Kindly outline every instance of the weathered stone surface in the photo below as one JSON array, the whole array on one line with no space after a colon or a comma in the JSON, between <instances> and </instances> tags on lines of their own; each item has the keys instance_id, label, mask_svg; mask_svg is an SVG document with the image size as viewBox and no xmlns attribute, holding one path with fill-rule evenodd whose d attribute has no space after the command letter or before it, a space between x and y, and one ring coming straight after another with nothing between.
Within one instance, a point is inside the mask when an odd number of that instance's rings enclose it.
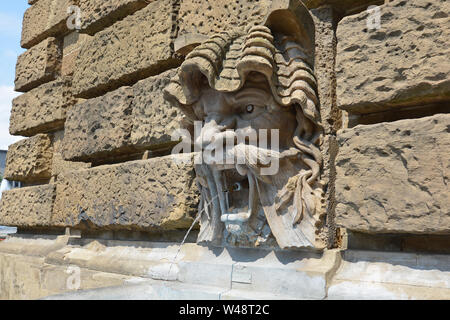
<instances>
[{"instance_id":1,"label":"weathered stone surface","mask_svg":"<svg viewBox=\"0 0 450 320\"><path fill-rule=\"evenodd\" d=\"M62 50L61 49L61 42L54 38L47 38L47 39L23 53L18 58L16 67L15 90L21 92L26 92L46 82L54 80L60 71Z\"/></svg>"},{"instance_id":2,"label":"weathered stone surface","mask_svg":"<svg viewBox=\"0 0 450 320\"><path fill-rule=\"evenodd\" d=\"M28 187L3 192L0 209L0 225L23 227L40 227L49 226L51 218L55 196L56 195L55 191L56 189L55 185L42 185L38 186Z\"/></svg>"},{"instance_id":3,"label":"weathered stone surface","mask_svg":"<svg viewBox=\"0 0 450 320\"><path fill-rule=\"evenodd\" d=\"M146 241L124 241L97 241L90 239L81 239L78 245L69 245L67 236L61 236L54 239L33 239L16 236L0 243L0 275L5 281L0 282L0 299L26 299L41 298L47 295L58 295L45 298L52 300L79 299L83 300L100 299L141 299L145 300L200 299L324 299L332 276L339 265L341 253L337 250L330 250L322 254L298 251L292 252L279 252L275 255L264 251L229 248L217 250L191 243L180 245L169 242L157 244ZM74 274L69 272L79 267L80 285L78 289L66 285L72 279ZM91 290L86 289L103 287L103 289ZM436 277L445 274L435 272Z\"/></svg>"},{"instance_id":4,"label":"weathered stone surface","mask_svg":"<svg viewBox=\"0 0 450 320\"><path fill-rule=\"evenodd\" d=\"M329 284L327 299L334 300L439 300L447 300L450 296L450 255L436 255L417 253L413 254L400 252L391 252L348 250L342 254L342 263Z\"/></svg>"},{"instance_id":5,"label":"weathered stone surface","mask_svg":"<svg viewBox=\"0 0 450 320\"><path fill-rule=\"evenodd\" d=\"M145 7L150 2L147 0L111 0L107 1L101 0L79 0L79 5L83 16L81 28L83 32L92 35L111 25L117 21Z\"/></svg>"},{"instance_id":6,"label":"weathered stone surface","mask_svg":"<svg viewBox=\"0 0 450 320\"><path fill-rule=\"evenodd\" d=\"M134 94L132 118L133 126L131 136L131 144L138 147L154 149L163 147L168 144L171 144L171 135L173 131L179 128L182 117L181 111L169 104L163 97L163 89L167 86L171 79L175 74L176 70L171 70L154 77L150 77L137 83L133 86Z\"/></svg>"},{"instance_id":7,"label":"weathered stone surface","mask_svg":"<svg viewBox=\"0 0 450 320\"><path fill-rule=\"evenodd\" d=\"M364 10L371 5L380 5L384 3L384 0L302 0L305 5L310 9L328 5L333 7L337 11L338 11L340 15L345 15L352 14L352 12L358 12Z\"/></svg>"},{"instance_id":8,"label":"weathered stone surface","mask_svg":"<svg viewBox=\"0 0 450 320\"><path fill-rule=\"evenodd\" d=\"M79 160L83 161L88 160L94 157L100 157L112 152L118 153L127 148L132 128L132 122L131 118L132 110L133 91L131 87L123 87L100 97L87 100L84 102L76 105L69 110L65 127L65 132L62 151L63 158L67 160Z\"/></svg>"},{"instance_id":9,"label":"weathered stone surface","mask_svg":"<svg viewBox=\"0 0 450 320\"><path fill-rule=\"evenodd\" d=\"M30 136L39 133L58 130L63 128L66 115L66 109L74 103L70 89L71 84L70 79L66 77L42 85L14 99L11 113L10 124L10 134L15 135Z\"/></svg>"},{"instance_id":10,"label":"weathered stone surface","mask_svg":"<svg viewBox=\"0 0 450 320\"><path fill-rule=\"evenodd\" d=\"M53 134L52 144L54 153L53 152L52 167L52 177L56 177L60 174L66 172L87 168L88 168L92 165L90 163L67 161L64 160L61 153L62 151L62 147L64 135L64 129Z\"/></svg>"},{"instance_id":11,"label":"weathered stone surface","mask_svg":"<svg viewBox=\"0 0 450 320\"><path fill-rule=\"evenodd\" d=\"M30 239L17 237L5 240L0 245L0 277L2 280L0 283L0 299L14 300L21 299L25 300L42 298L52 295L78 290L85 290L110 286L118 286L123 285L128 276L108 273L103 272L80 267L80 277L79 288L77 282L73 277L77 271L69 268L66 264L56 264L48 263L47 255L52 252L60 249L69 247L67 244L68 238L61 236L55 240L41 239ZM91 248L91 253L97 253L91 244L85 248Z\"/></svg>"},{"instance_id":12,"label":"weathered stone surface","mask_svg":"<svg viewBox=\"0 0 450 320\"><path fill-rule=\"evenodd\" d=\"M171 77L175 75L175 69L156 76L141 80L132 87L122 87L103 96L87 100L71 108L65 126L65 135L62 150L62 154L66 160L74 160L89 161L121 154L147 149L151 150L168 148L176 143L171 141L171 135L175 129L179 128L180 122L183 118L181 112L163 99L163 89L169 82Z\"/></svg>"},{"instance_id":13,"label":"weathered stone surface","mask_svg":"<svg viewBox=\"0 0 450 320\"><path fill-rule=\"evenodd\" d=\"M76 60L80 51L81 47L86 40L90 38L88 35L79 33L75 31L71 33L64 37L63 46L63 53L61 70L61 74L64 76L69 75L73 75L76 63Z\"/></svg>"},{"instance_id":14,"label":"weathered stone surface","mask_svg":"<svg viewBox=\"0 0 450 320\"><path fill-rule=\"evenodd\" d=\"M183 154L174 156L180 161L174 161L172 156L137 161L82 170L61 174L58 179L57 190L57 196L52 224L62 226L75 226L80 224L84 221L89 223L90 227L130 229L136 229L150 231L160 229L173 229L189 227L192 222L191 216L197 212L198 191L195 186L192 159L192 154Z\"/></svg>"},{"instance_id":15,"label":"weathered stone surface","mask_svg":"<svg viewBox=\"0 0 450 320\"><path fill-rule=\"evenodd\" d=\"M244 0L240 0L231 2L227 0L208 1L198 0L182 0L179 13L179 35L182 36L186 34L201 34L210 35L217 32L224 31L228 31L235 27L244 28L250 24L261 23L267 14L270 7L271 1L267 0L258 1Z\"/></svg>"},{"instance_id":16,"label":"weathered stone surface","mask_svg":"<svg viewBox=\"0 0 450 320\"><path fill-rule=\"evenodd\" d=\"M172 22L172 0L162 0L152 2L143 9L129 16L100 32L84 43L77 59L73 82L75 94L80 97L86 98L100 95L123 85L133 83L138 79L142 79L154 75L175 65L175 60L172 56L171 42Z\"/></svg>"},{"instance_id":17,"label":"weathered stone surface","mask_svg":"<svg viewBox=\"0 0 450 320\"><path fill-rule=\"evenodd\" d=\"M403 1L395 0L380 7L381 17L381 29L367 30L368 13L364 11L357 15L347 17L340 21L337 31L338 44L336 69L338 106L352 113L369 113L402 106L417 105L450 99L450 48L447 43L450 36L450 2L443 0L434 1L426 0Z\"/></svg>"},{"instance_id":18,"label":"weathered stone surface","mask_svg":"<svg viewBox=\"0 0 450 320\"><path fill-rule=\"evenodd\" d=\"M25 139L19 141L9 146L7 156L7 162L5 172L5 178L12 181L33 182L48 179L51 177L51 171L53 151L51 141L51 136L47 134L38 134L38 135Z\"/></svg>"},{"instance_id":19,"label":"weathered stone surface","mask_svg":"<svg viewBox=\"0 0 450 320\"><path fill-rule=\"evenodd\" d=\"M336 199L338 204L336 211L336 224L352 230L374 233L397 233L450 234L450 194L448 184L450 173L450 158L448 154L450 147L450 114L439 114L431 117L365 126L360 126L340 132L338 136L340 148L336 163L337 170L336 187Z\"/></svg>"},{"instance_id":20,"label":"weathered stone surface","mask_svg":"<svg viewBox=\"0 0 450 320\"><path fill-rule=\"evenodd\" d=\"M27 9L24 15L22 29L21 46L28 49L37 44L46 38L52 36L58 36L63 35L69 31L67 24L67 21L70 15L68 12L68 8L76 4L76 0L41 0Z\"/></svg>"},{"instance_id":21,"label":"weathered stone surface","mask_svg":"<svg viewBox=\"0 0 450 320\"><path fill-rule=\"evenodd\" d=\"M318 91L320 102L320 112L325 133L327 134L336 132L341 126L340 113L336 105L336 90L335 86L336 82L335 67L336 45L336 37L334 32L336 25L336 14L331 6L327 6L311 10L311 14L315 23L315 39L316 43L315 50L315 64L314 73L316 77L318 86Z\"/></svg>"}]
</instances>

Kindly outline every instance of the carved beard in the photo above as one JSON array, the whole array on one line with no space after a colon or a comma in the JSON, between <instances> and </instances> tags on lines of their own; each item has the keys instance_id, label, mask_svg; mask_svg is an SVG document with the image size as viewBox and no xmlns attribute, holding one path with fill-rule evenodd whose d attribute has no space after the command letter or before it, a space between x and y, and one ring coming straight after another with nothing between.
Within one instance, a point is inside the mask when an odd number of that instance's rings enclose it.
<instances>
[{"instance_id":1,"label":"carved beard","mask_svg":"<svg viewBox=\"0 0 450 320\"><path fill-rule=\"evenodd\" d=\"M198 242L205 242L217 245L234 245L246 247L273 247L277 245L282 248L291 247L315 247L315 235L317 220L316 209L320 204L321 188L312 189L307 180L311 175L311 171L305 162L305 154L296 148L291 148L280 153L254 146L241 144L233 147L228 155L245 160L238 162L244 164L228 165L203 164L195 166L201 191L201 202L199 208L201 215L201 227ZM262 175L262 169L268 166L269 161L279 161L279 171L274 175Z\"/></svg>"}]
</instances>

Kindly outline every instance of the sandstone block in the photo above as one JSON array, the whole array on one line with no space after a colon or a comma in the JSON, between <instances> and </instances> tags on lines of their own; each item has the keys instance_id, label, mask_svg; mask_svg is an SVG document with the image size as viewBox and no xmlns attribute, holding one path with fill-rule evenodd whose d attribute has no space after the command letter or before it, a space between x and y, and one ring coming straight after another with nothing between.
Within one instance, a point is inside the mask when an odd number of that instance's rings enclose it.
<instances>
[{"instance_id":1,"label":"sandstone block","mask_svg":"<svg viewBox=\"0 0 450 320\"><path fill-rule=\"evenodd\" d=\"M55 196L56 185L40 185L37 186L15 189L3 192L0 208L0 225L23 227L44 227L50 225L51 218Z\"/></svg>"},{"instance_id":2,"label":"sandstone block","mask_svg":"<svg viewBox=\"0 0 450 320\"><path fill-rule=\"evenodd\" d=\"M145 0L111 0L107 1L101 0L79 0L79 5L83 16L81 29L83 30L82 32L92 35L111 25L129 15L145 7L150 2Z\"/></svg>"},{"instance_id":3,"label":"sandstone block","mask_svg":"<svg viewBox=\"0 0 450 320\"><path fill-rule=\"evenodd\" d=\"M14 135L31 136L38 133L58 130L63 128L66 115L66 109L74 103L71 93L70 88L71 83L70 78L65 77L42 85L14 99L11 113L10 124L10 133Z\"/></svg>"},{"instance_id":4,"label":"sandstone block","mask_svg":"<svg viewBox=\"0 0 450 320\"><path fill-rule=\"evenodd\" d=\"M53 151L51 140L51 136L47 134L38 134L38 135L25 139L19 141L9 146L7 156L6 166L4 176L7 180L26 182L34 182L49 179L51 176L51 171Z\"/></svg>"},{"instance_id":5,"label":"sandstone block","mask_svg":"<svg viewBox=\"0 0 450 320\"><path fill-rule=\"evenodd\" d=\"M68 113L65 129L62 152L63 158L67 160L86 161L92 158L101 157L108 153L118 153L127 151L132 128L132 111L133 89L130 87L123 87L101 97L90 99L71 108Z\"/></svg>"},{"instance_id":6,"label":"sandstone block","mask_svg":"<svg viewBox=\"0 0 450 320\"><path fill-rule=\"evenodd\" d=\"M54 213L53 225L64 226L83 226L82 221L86 222L91 228L95 227L113 229L114 228L149 231L160 229L173 229L189 227L192 222L191 216L195 214L198 201L198 191L195 186L192 159L192 154L176 155L177 162L169 156L105 166L65 173L58 177L57 194Z\"/></svg>"},{"instance_id":7,"label":"sandstone block","mask_svg":"<svg viewBox=\"0 0 450 320\"><path fill-rule=\"evenodd\" d=\"M450 114L438 114L431 117L356 127L339 132L338 137L340 148L336 161L337 174L336 181L336 224L359 232L380 233L450 234L450 191L448 185L450 174L450 133Z\"/></svg>"},{"instance_id":8,"label":"sandstone block","mask_svg":"<svg viewBox=\"0 0 450 320\"><path fill-rule=\"evenodd\" d=\"M157 76L151 77L140 81L133 86L134 93L132 122L133 120L133 126L131 136L131 144L139 148L157 149L172 144L171 135L174 130L178 129L183 118L181 111L169 104L163 97L163 90L168 84L170 80L175 74L177 70L171 70Z\"/></svg>"},{"instance_id":9,"label":"sandstone block","mask_svg":"<svg viewBox=\"0 0 450 320\"><path fill-rule=\"evenodd\" d=\"M262 23L269 9L272 1L266 0L259 1L245 0L231 1L223 0L212 1L194 0L182 0L180 5L179 18L179 35L192 34L199 34L210 35L217 32L226 31L232 28L244 28L248 25L256 23Z\"/></svg>"},{"instance_id":10,"label":"sandstone block","mask_svg":"<svg viewBox=\"0 0 450 320\"><path fill-rule=\"evenodd\" d=\"M76 96L86 98L100 95L124 85L132 83L139 79L154 75L175 65L175 59L172 58L171 42L172 22L172 0L163 0L152 2L143 9L103 30L84 43L77 58L73 83Z\"/></svg>"},{"instance_id":11,"label":"sandstone block","mask_svg":"<svg viewBox=\"0 0 450 320\"><path fill-rule=\"evenodd\" d=\"M44 83L55 80L60 71L61 61L61 42L54 38L47 38L47 39L23 53L18 58L16 66L15 90L21 92L26 92Z\"/></svg>"},{"instance_id":12,"label":"sandstone block","mask_svg":"<svg viewBox=\"0 0 450 320\"><path fill-rule=\"evenodd\" d=\"M101 158L108 158L120 154L137 152L146 149L152 150L169 148L176 143L171 141L171 135L175 129L178 129L183 118L181 111L167 103L163 97L163 89L174 75L176 71L170 70L159 75L142 80L137 83L132 87L122 87L103 96L87 100L73 107L69 112L65 127L65 135L61 152L66 160L85 161L99 160Z\"/></svg>"},{"instance_id":13,"label":"sandstone block","mask_svg":"<svg viewBox=\"0 0 450 320\"><path fill-rule=\"evenodd\" d=\"M67 24L67 21L71 15L68 11L68 8L76 4L76 0L42 0L37 2L27 9L24 15L22 27L22 31L21 46L28 49L37 44L46 38L52 36L56 37L62 35L63 35L69 31Z\"/></svg>"},{"instance_id":14,"label":"sandstone block","mask_svg":"<svg viewBox=\"0 0 450 320\"><path fill-rule=\"evenodd\" d=\"M432 1L427 0L403 1L395 0L380 7L381 18L380 29L368 30L367 21L370 17L366 11L359 14L347 17L340 21L337 30L337 60L336 65L338 106L352 113L361 114L381 111L402 106L419 105L450 99L450 48L447 43L450 36L450 2L443 0Z\"/></svg>"},{"instance_id":15,"label":"sandstone block","mask_svg":"<svg viewBox=\"0 0 450 320\"><path fill-rule=\"evenodd\" d=\"M64 160L61 153L62 149L64 134L64 129L53 134L52 144L54 153L53 152L52 167L52 177L55 177L63 173L81 169L89 168L91 165L90 163L67 161Z\"/></svg>"},{"instance_id":16,"label":"sandstone block","mask_svg":"<svg viewBox=\"0 0 450 320\"><path fill-rule=\"evenodd\" d=\"M325 133L328 134L332 132L336 132L341 126L340 113L336 105L336 92L335 85L336 81L335 68L336 44L335 28L336 22L336 14L332 7L327 6L316 9L310 11L315 23L315 74L317 81L320 104L320 112Z\"/></svg>"},{"instance_id":17,"label":"sandstone block","mask_svg":"<svg viewBox=\"0 0 450 320\"><path fill-rule=\"evenodd\" d=\"M64 37L63 46L63 53L61 71L62 76L73 75L76 63L76 60L80 51L82 45L89 37L88 35L77 32L73 32Z\"/></svg>"}]
</instances>

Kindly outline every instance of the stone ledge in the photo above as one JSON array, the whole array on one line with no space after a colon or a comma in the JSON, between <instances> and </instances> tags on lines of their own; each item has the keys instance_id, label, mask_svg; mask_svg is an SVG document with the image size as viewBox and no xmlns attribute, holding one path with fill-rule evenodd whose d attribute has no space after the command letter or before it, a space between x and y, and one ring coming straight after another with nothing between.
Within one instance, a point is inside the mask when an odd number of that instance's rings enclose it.
<instances>
[{"instance_id":1,"label":"stone ledge","mask_svg":"<svg viewBox=\"0 0 450 320\"><path fill-rule=\"evenodd\" d=\"M447 299L450 295L450 255L409 254L397 252L393 253L370 251L350 251L343 251L343 257L341 265L333 279L328 290L328 299L396 299Z\"/></svg>"},{"instance_id":2,"label":"stone ledge","mask_svg":"<svg viewBox=\"0 0 450 320\"><path fill-rule=\"evenodd\" d=\"M278 252L252 249L224 248L212 248L189 243L180 246L173 243L134 242L132 246L127 242L116 241L112 243L85 238L79 246L71 246L57 247L52 251L36 249L42 253L42 263L49 267L58 268L65 266L78 266L82 271L99 272L112 275L127 277L128 281L121 287L113 287L91 290L66 293L58 297L64 299L79 297L87 299L111 297L126 299L125 292L132 293L131 297L139 299L145 298L182 299L255 299L259 298L274 299L325 299L327 285L340 263L340 251L330 250L324 253L289 251ZM24 244L23 239L11 238L0 245L0 262L3 252L11 253L18 249L19 254L23 254L17 243ZM250 281L239 282L243 275ZM31 244L37 240L25 240ZM49 247L49 242L41 246Z\"/></svg>"}]
</instances>

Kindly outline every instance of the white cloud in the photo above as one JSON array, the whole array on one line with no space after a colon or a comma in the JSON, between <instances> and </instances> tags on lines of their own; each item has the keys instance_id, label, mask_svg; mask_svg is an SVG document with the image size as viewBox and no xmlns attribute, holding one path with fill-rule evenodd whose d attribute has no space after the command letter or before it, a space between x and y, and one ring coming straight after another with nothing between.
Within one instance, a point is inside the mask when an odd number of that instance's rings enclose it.
<instances>
[{"instance_id":1,"label":"white cloud","mask_svg":"<svg viewBox=\"0 0 450 320\"><path fill-rule=\"evenodd\" d=\"M15 92L13 86L0 86L0 150L7 150L8 146L13 143L23 138L21 137L16 137L9 135L9 121L12 104L11 102L13 98L19 95L20 93Z\"/></svg>"}]
</instances>

